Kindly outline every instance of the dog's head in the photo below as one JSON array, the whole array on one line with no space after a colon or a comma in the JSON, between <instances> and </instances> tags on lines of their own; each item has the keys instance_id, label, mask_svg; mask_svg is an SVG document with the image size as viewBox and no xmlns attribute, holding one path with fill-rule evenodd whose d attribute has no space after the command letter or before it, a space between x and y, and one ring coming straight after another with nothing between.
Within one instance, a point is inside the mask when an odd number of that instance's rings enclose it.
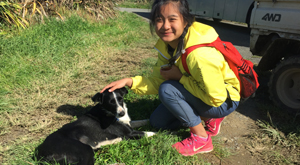
<instances>
[{"instance_id":1,"label":"dog's head","mask_svg":"<svg viewBox=\"0 0 300 165\"><path fill-rule=\"evenodd\" d=\"M119 118L125 115L126 111L126 109L124 101L123 102L124 95L128 93L127 89L124 86L123 88L114 90L113 92L109 92L108 89L106 90L102 93L98 93L92 97L92 100L95 102L99 102L100 105L106 110L108 115L111 115L116 117Z\"/></svg>"}]
</instances>

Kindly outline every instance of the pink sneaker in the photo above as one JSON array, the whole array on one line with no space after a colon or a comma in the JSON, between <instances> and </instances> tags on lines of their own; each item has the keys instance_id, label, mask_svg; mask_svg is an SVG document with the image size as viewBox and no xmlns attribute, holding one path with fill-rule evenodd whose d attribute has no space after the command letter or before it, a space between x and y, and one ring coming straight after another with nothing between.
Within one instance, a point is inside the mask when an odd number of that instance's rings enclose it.
<instances>
[{"instance_id":1,"label":"pink sneaker","mask_svg":"<svg viewBox=\"0 0 300 165\"><path fill-rule=\"evenodd\" d=\"M203 141L202 139L197 136L195 136L191 131L191 136L187 138L180 142L178 142L171 146L174 148L181 154L185 156L191 156L198 153L204 153L211 152L213 149L212 140L210 135L208 135L208 137L207 141Z\"/></svg>"},{"instance_id":2,"label":"pink sneaker","mask_svg":"<svg viewBox=\"0 0 300 165\"><path fill-rule=\"evenodd\" d=\"M221 118L212 118L206 121L205 120L205 124L207 129L207 134L211 135L212 136L216 136L220 131L221 123L225 117Z\"/></svg>"}]
</instances>

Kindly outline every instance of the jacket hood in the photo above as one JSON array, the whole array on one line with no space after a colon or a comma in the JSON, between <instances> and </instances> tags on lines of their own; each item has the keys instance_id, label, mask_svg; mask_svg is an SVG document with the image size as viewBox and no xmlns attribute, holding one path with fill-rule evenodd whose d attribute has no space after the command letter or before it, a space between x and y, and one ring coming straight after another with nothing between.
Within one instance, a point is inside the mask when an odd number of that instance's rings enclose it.
<instances>
[{"instance_id":1,"label":"jacket hood","mask_svg":"<svg viewBox=\"0 0 300 165\"><path fill-rule=\"evenodd\" d=\"M185 49L192 46L200 44L210 43L216 40L218 36L217 31L216 33L215 29L208 25L203 24L198 22L194 22L188 30L188 31L184 39L185 43L185 45L184 49Z\"/></svg>"}]
</instances>

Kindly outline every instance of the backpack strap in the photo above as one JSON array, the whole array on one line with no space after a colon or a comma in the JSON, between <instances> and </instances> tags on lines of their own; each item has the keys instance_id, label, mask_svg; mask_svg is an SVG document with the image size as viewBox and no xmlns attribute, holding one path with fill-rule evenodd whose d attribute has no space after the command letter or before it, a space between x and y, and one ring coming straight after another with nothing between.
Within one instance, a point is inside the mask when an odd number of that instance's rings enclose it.
<instances>
[{"instance_id":1,"label":"backpack strap","mask_svg":"<svg viewBox=\"0 0 300 165\"><path fill-rule=\"evenodd\" d=\"M221 41L219 37L216 40L211 43L208 43L196 45L190 47L186 49L185 48L185 53L182 54L181 59L182 57L181 61L182 59L182 64L186 72L190 74L190 72L187 65L186 60L187 56L194 50L200 47L215 47L214 44L214 42L219 41Z\"/></svg>"},{"instance_id":2,"label":"backpack strap","mask_svg":"<svg viewBox=\"0 0 300 165\"><path fill-rule=\"evenodd\" d=\"M182 63L183 66L186 72L190 74L190 72L187 65L186 60L187 56L194 50L197 48L204 47L215 47L214 42L216 42L221 41L219 37L216 40L211 43L201 44L192 46L184 50L186 51L183 53L181 57ZM228 108L231 108L233 106L231 98L229 93L227 89L226 89L228 97L227 98L225 101L228 105Z\"/></svg>"},{"instance_id":3,"label":"backpack strap","mask_svg":"<svg viewBox=\"0 0 300 165\"><path fill-rule=\"evenodd\" d=\"M187 48L184 54L183 53L181 57L182 63L182 64L186 72L190 74L186 61L187 55L190 53L187 53Z\"/></svg>"}]
</instances>

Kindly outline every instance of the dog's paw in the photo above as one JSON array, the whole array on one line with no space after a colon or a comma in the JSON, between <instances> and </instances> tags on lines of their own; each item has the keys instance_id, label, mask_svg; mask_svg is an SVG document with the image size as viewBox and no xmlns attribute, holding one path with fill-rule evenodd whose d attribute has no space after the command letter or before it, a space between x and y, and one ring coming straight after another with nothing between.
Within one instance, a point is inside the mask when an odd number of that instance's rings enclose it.
<instances>
[{"instance_id":1,"label":"dog's paw","mask_svg":"<svg viewBox=\"0 0 300 165\"><path fill-rule=\"evenodd\" d=\"M114 144L116 144L122 141L122 138L119 137L114 139L108 140L108 139L104 141L98 142L97 145L93 146L90 146L94 149L93 150L100 148L102 146Z\"/></svg>"},{"instance_id":2,"label":"dog's paw","mask_svg":"<svg viewBox=\"0 0 300 165\"><path fill-rule=\"evenodd\" d=\"M155 132L145 132L147 131L144 132L146 137L150 137L155 135L157 133Z\"/></svg>"}]
</instances>

